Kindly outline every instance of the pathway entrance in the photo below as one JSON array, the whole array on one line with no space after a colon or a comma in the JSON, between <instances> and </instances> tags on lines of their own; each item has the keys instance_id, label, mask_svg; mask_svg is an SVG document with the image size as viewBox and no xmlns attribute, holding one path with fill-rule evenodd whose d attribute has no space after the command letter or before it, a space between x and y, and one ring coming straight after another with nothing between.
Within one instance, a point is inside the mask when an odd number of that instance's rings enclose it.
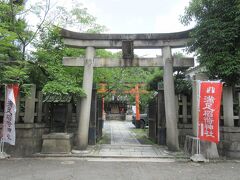
<instances>
[{"instance_id":1,"label":"pathway entrance","mask_svg":"<svg viewBox=\"0 0 240 180\"><path fill-rule=\"evenodd\" d=\"M111 136L107 138L111 139L110 140L110 144L113 145L139 145L140 143L137 139L135 134L131 131L134 127L131 123L130 121L122 121L112 120L110 121L105 121L103 132L105 136Z\"/></svg>"},{"instance_id":2,"label":"pathway entrance","mask_svg":"<svg viewBox=\"0 0 240 180\"><path fill-rule=\"evenodd\" d=\"M163 146L159 146L154 144L150 142L146 142L147 139L143 139L144 134L142 132L138 133L135 132L138 131L143 131L145 130L135 128L130 121L123 121L112 120L104 122L103 137L102 141L97 145L94 153L99 156L106 157L173 157L174 155L167 151L167 147Z\"/></svg>"}]
</instances>

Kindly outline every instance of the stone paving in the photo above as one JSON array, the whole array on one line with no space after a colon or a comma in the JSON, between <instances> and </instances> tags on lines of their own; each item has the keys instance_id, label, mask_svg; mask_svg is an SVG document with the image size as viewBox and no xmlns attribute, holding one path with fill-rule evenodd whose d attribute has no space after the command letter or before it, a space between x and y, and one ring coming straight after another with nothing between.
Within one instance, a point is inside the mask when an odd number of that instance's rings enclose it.
<instances>
[{"instance_id":1,"label":"stone paving","mask_svg":"<svg viewBox=\"0 0 240 180\"><path fill-rule=\"evenodd\" d=\"M110 121L106 121L104 122L104 126L103 133L105 133L110 136L111 141L110 144L104 144L98 145L95 149L95 150L94 154L97 155L105 157L125 156L129 157L133 157L148 156L153 157L157 156L157 151L150 145L141 145L139 141L136 139L136 135L130 130L134 128L130 121L120 121L112 120Z\"/></svg>"},{"instance_id":2,"label":"stone paving","mask_svg":"<svg viewBox=\"0 0 240 180\"><path fill-rule=\"evenodd\" d=\"M110 121L106 121L104 122L104 126L103 133L108 134L111 138L111 143L109 144L99 144L96 146L94 148L91 152L91 154L95 156L108 157L162 157L173 157L177 155L182 155L182 153L179 154L168 152L166 146L150 145L143 145L137 140L136 135L135 133L130 130L135 128L130 121L118 121L112 120Z\"/></svg>"},{"instance_id":3,"label":"stone paving","mask_svg":"<svg viewBox=\"0 0 240 180\"><path fill-rule=\"evenodd\" d=\"M134 128L133 123L132 125L130 121L117 121L113 120L111 121L105 121L103 132L104 130L104 133L107 132L109 133L110 131L111 139L111 145L138 145L140 144L138 140L136 138L134 133L129 130Z\"/></svg>"}]
</instances>

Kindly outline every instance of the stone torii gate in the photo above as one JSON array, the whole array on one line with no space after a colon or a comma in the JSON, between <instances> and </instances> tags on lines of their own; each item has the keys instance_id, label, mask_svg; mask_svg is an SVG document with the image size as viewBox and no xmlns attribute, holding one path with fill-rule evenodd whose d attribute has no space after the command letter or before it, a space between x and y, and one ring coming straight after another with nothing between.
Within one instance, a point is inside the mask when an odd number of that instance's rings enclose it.
<instances>
[{"instance_id":1,"label":"stone torii gate","mask_svg":"<svg viewBox=\"0 0 240 180\"><path fill-rule=\"evenodd\" d=\"M93 68L100 67L160 67L164 67L164 93L166 117L167 139L167 145L169 149L175 151L179 149L178 137L177 118L174 87L173 68L182 67L188 68L194 66L194 62L193 58L184 58L178 59L172 57L171 48L176 48L185 47L189 38L189 31L186 31L174 33L148 34L99 34L79 33L61 29L61 35L63 38L64 44L70 47L81 48L86 48L86 58L77 57L79 58L65 57L62 62L66 66L84 66L84 74L82 87L86 93L86 97L81 100L79 123L78 130L78 148L82 150L86 149L88 144L88 133L90 116L90 112L93 78ZM115 59L95 58L95 49L122 49L123 55L122 59ZM134 48L139 49L162 49L162 56L155 58L134 58Z\"/></svg>"}]
</instances>

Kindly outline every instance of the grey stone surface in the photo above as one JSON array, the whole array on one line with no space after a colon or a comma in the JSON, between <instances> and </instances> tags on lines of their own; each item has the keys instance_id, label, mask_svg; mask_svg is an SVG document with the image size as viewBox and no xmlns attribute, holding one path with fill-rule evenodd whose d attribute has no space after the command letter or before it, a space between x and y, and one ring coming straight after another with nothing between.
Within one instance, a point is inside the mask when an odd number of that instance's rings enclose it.
<instances>
[{"instance_id":1,"label":"grey stone surface","mask_svg":"<svg viewBox=\"0 0 240 180\"><path fill-rule=\"evenodd\" d=\"M52 133L44 135L43 136L43 140L42 151L40 152L44 153L48 153L46 154L53 153L70 153L72 149L73 135L74 134L60 133Z\"/></svg>"},{"instance_id":2,"label":"grey stone surface","mask_svg":"<svg viewBox=\"0 0 240 180\"><path fill-rule=\"evenodd\" d=\"M31 123L29 124L16 124L16 142L15 146L11 146L11 145L5 143L4 150L6 153L13 157L17 157L30 156L35 153L41 152L42 142L42 135L48 133L49 133L49 127L44 124Z\"/></svg>"},{"instance_id":3,"label":"grey stone surface","mask_svg":"<svg viewBox=\"0 0 240 180\"><path fill-rule=\"evenodd\" d=\"M126 59L128 60L122 59L116 59L98 58L94 58L95 62L94 63L94 67L162 67L164 66L163 57L159 56L161 57L153 58L137 58L132 60ZM174 58L173 67L189 68L194 66L194 59L192 58L184 58L178 59L180 58ZM84 58L78 57L79 58L69 57L64 57L63 60L63 64L66 66L84 66Z\"/></svg>"},{"instance_id":4,"label":"grey stone surface","mask_svg":"<svg viewBox=\"0 0 240 180\"><path fill-rule=\"evenodd\" d=\"M180 32L166 33L155 33L137 34L100 34L86 33L82 33L70 31L65 29L61 29L61 33L62 37L67 38L73 39L90 40L147 40L145 41L152 40L160 40L158 39L165 40L169 40L184 39L189 38L189 33L192 31L190 30Z\"/></svg>"},{"instance_id":5,"label":"grey stone surface","mask_svg":"<svg viewBox=\"0 0 240 180\"><path fill-rule=\"evenodd\" d=\"M194 162L207 162L207 158L206 160L205 157L201 154L195 154L189 158Z\"/></svg>"},{"instance_id":6,"label":"grey stone surface","mask_svg":"<svg viewBox=\"0 0 240 180\"><path fill-rule=\"evenodd\" d=\"M175 151L179 150L178 134L177 123L177 116L176 105L174 88L173 71L173 60L171 52L171 47L163 47L162 51L164 64L164 92L165 106L166 126L167 131L166 132L166 142L169 149L170 150Z\"/></svg>"},{"instance_id":7,"label":"grey stone surface","mask_svg":"<svg viewBox=\"0 0 240 180\"><path fill-rule=\"evenodd\" d=\"M211 163L176 162L168 159L137 159L139 158L131 159L95 158L97 159L87 158L82 159L78 158L59 158L43 159L40 158L36 159L20 159L0 160L0 168L1 180L95 180L93 179L100 180L201 180L239 180L239 173L240 165L239 161Z\"/></svg>"},{"instance_id":8,"label":"grey stone surface","mask_svg":"<svg viewBox=\"0 0 240 180\"><path fill-rule=\"evenodd\" d=\"M106 120L125 120L125 114L107 114L106 116Z\"/></svg>"},{"instance_id":9,"label":"grey stone surface","mask_svg":"<svg viewBox=\"0 0 240 180\"><path fill-rule=\"evenodd\" d=\"M24 118L23 118L25 123L34 123L34 119L35 107L35 103L36 89L36 85L32 84L30 90L29 95L25 97L25 111Z\"/></svg>"},{"instance_id":10,"label":"grey stone surface","mask_svg":"<svg viewBox=\"0 0 240 180\"><path fill-rule=\"evenodd\" d=\"M179 152L175 153L168 151L166 146L150 145L144 145L140 144L136 138L136 134L130 131L134 126L128 121L117 121L111 120L113 121L105 121L105 124L103 133L111 136L111 144L98 144L94 146L89 146L85 151L81 151L73 149L71 153L63 155L59 153L51 154L35 154L35 156L40 157L96 157L107 158L111 157L122 158L120 157L137 158L139 157L144 158L176 158L174 157L182 158L186 158L183 152Z\"/></svg>"},{"instance_id":11,"label":"grey stone surface","mask_svg":"<svg viewBox=\"0 0 240 180\"><path fill-rule=\"evenodd\" d=\"M83 150L84 150L87 148L88 142L88 135L90 118L90 114L91 102L92 95L93 75L93 66L95 53L95 49L92 47L87 47L86 50L86 57L84 66L83 83L82 87L85 93L86 93L86 97L85 97L81 99L80 114L78 128L78 144L77 142L78 149Z\"/></svg>"},{"instance_id":12,"label":"grey stone surface","mask_svg":"<svg viewBox=\"0 0 240 180\"><path fill-rule=\"evenodd\" d=\"M166 33L144 34L97 34L79 33L70 31L63 29L62 30L61 34L64 39L64 43L69 46L74 47L86 47L91 46L97 48L117 48L121 49L123 44L122 41L124 40L128 40L133 41L134 48L159 48L164 46L179 47L184 47L186 46L189 39L189 34L191 30L181 32L171 33Z\"/></svg>"},{"instance_id":13,"label":"grey stone surface","mask_svg":"<svg viewBox=\"0 0 240 180\"><path fill-rule=\"evenodd\" d=\"M103 132L105 134L109 135L111 138L111 143L109 144L99 144L95 146L92 146L88 147L88 152L86 153L78 152L80 153L75 153L74 156L87 157L146 157L152 157L150 158L162 157L167 158L165 157L170 157L172 158L176 156L181 157L185 157L181 151L177 154L168 151L166 146L150 145L144 145L140 144L138 140L136 138L136 134L132 132L131 133L131 129L135 128L130 121L120 121L112 120L110 121L105 121Z\"/></svg>"},{"instance_id":14,"label":"grey stone surface","mask_svg":"<svg viewBox=\"0 0 240 180\"><path fill-rule=\"evenodd\" d=\"M233 127L234 127L233 112L233 94L232 90L233 91L232 87L224 86L223 89L223 110L224 122L224 126Z\"/></svg>"}]
</instances>

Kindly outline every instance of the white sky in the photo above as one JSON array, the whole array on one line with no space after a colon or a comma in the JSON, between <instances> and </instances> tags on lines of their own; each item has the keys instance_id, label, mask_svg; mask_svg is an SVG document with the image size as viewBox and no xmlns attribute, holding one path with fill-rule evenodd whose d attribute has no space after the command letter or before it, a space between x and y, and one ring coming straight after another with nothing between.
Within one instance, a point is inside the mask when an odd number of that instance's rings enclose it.
<instances>
[{"instance_id":1,"label":"white sky","mask_svg":"<svg viewBox=\"0 0 240 180\"><path fill-rule=\"evenodd\" d=\"M107 26L108 30L107 34L108 33L155 33L174 32L186 30L190 28L182 25L179 20L179 16L184 14L184 9L188 4L190 0L125 0L79 0L83 5L85 7L88 9L89 13L97 17L97 21L99 24ZM71 0L67 0L70 2L68 4L66 0L51 0L56 1L58 5L67 6L71 5Z\"/></svg>"},{"instance_id":2,"label":"white sky","mask_svg":"<svg viewBox=\"0 0 240 180\"><path fill-rule=\"evenodd\" d=\"M180 15L184 15L184 9L188 4L190 0L125 0L79 0L83 5L83 6L87 8L89 13L96 17L97 17L97 23L101 24L106 26L108 30L106 33L159 33L176 32L185 30L189 29L194 26L186 27L181 24L179 20ZM153 50L135 50L135 53L142 56L155 56L156 54L160 54L160 49L159 51ZM56 6L60 5L67 8L71 6L72 0L51 0L52 3L56 3Z\"/></svg>"}]
</instances>

